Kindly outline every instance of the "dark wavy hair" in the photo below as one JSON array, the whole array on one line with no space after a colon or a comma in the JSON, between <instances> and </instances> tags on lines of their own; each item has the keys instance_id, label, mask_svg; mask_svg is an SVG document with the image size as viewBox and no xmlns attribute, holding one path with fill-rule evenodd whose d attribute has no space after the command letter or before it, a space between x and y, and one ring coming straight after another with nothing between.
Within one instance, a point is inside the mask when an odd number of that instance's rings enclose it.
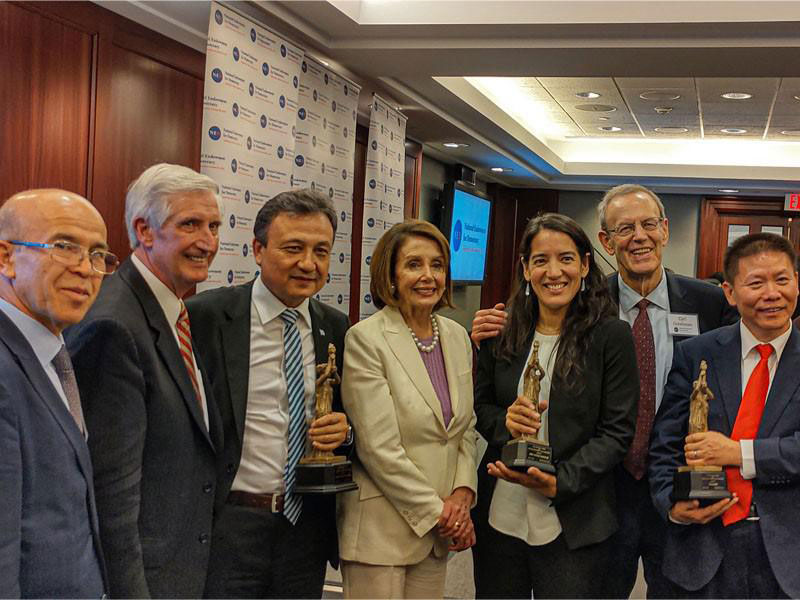
<instances>
[{"instance_id":1,"label":"dark wavy hair","mask_svg":"<svg viewBox=\"0 0 800 600\"><path fill-rule=\"evenodd\" d=\"M569 307L559 336L558 353L554 367L554 377L574 391L582 387L582 377L592 329L603 320L617 314L617 308L609 293L606 278L596 263L593 248L586 234L574 220L566 216L547 212L530 220L525 228L519 248L515 279L511 297L508 302L509 318L495 349L497 359L509 361L529 349L530 339L539 318L539 303L535 294L526 295L526 287L530 284L524 279L523 261L527 264L530 257L532 240L544 229L566 234L575 244L581 261L588 255L589 271L584 279L585 290L576 294Z\"/></svg>"}]
</instances>

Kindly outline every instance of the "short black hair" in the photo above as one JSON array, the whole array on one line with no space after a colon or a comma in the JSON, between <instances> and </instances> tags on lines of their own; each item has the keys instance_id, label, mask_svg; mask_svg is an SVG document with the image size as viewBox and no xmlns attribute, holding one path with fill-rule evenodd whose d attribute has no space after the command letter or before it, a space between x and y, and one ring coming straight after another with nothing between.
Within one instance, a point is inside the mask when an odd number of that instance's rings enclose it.
<instances>
[{"instance_id":1,"label":"short black hair","mask_svg":"<svg viewBox=\"0 0 800 600\"><path fill-rule=\"evenodd\" d=\"M334 240L337 229L338 218L332 202L326 195L308 188L283 192L273 197L262 206L256 216L253 230L254 236L260 243L267 245L267 232L273 220L281 213L288 213L292 215L305 215L317 213L323 213L330 222L333 230Z\"/></svg>"},{"instance_id":2,"label":"short black hair","mask_svg":"<svg viewBox=\"0 0 800 600\"><path fill-rule=\"evenodd\" d=\"M732 285L734 279L738 272L739 263L741 259L764 252L782 252L788 257L794 269L797 264L797 255L791 243L784 237L773 233L759 232L742 236L726 249L723 262L723 268L725 280Z\"/></svg>"}]
</instances>

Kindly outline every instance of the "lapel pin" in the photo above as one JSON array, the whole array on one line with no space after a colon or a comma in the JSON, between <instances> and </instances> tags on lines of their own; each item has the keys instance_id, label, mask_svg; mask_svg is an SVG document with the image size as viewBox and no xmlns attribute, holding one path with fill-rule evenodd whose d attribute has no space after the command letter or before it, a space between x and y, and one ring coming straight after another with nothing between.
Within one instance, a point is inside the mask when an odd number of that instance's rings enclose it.
<instances>
[{"instance_id":1,"label":"lapel pin","mask_svg":"<svg viewBox=\"0 0 800 600\"><path fill-rule=\"evenodd\" d=\"M319 334L322 336L326 335L324 330L320 328L319 330Z\"/></svg>"}]
</instances>

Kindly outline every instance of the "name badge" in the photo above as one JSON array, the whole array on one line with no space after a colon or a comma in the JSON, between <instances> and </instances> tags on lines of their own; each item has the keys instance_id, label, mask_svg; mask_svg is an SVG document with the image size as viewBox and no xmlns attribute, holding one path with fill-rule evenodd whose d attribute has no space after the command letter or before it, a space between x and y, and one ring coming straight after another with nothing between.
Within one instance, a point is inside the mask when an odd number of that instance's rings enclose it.
<instances>
[{"instance_id":1,"label":"name badge","mask_svg":"<svg viewBox=\"0 0 800 600\"><path fill-rule=\"evenodd\" d=\"M676 336L692 336L699 335L699 323L697 314L668 313L668 330L671 335Z\"/></svg>"}]
</instances>

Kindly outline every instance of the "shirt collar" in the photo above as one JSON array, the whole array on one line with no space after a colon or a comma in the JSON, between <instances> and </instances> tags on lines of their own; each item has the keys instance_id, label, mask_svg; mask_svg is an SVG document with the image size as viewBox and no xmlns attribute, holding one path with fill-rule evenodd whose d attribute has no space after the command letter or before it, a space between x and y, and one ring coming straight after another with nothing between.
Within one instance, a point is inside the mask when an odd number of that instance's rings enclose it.
<instances>
[{"instance_id":1,"label":"shirt collar","mask_svg":"<svg viewBox=\"0 0 800 600\"><path fill-rule=\"evenodd\" d=\"M43 325L8 302L0 299L0 309L14 324L33 349L35 355L43 367L49 365L64 344L63 336L54 334Z\"/></svg>"},{"instance_id":2,"label":"shirt collar","mask_svg":"<svg viewBox=\"0 0 800 600\"><path fill-rule=\"evenodd\" d=\"M661 278L659 284L648 294L646 298L650 303L655 305L663 310L669 310L669 301L667 281L663 267L661 269ZM643 298L639 293L625 283L618 272L619 294L620 305L622 309L626 313L636 306Z\"/></svg>"},{"instance_id":3,"label":"shirt collar","mask_svg":"<svg viewBox=\"0 0 800 600\"><path fill-rule=\"evenodd\" d=\"M757 339L747 327L742 319L740 322L741 344L741 356L743 361L749 353L753 351L756 346L763 343ZM792 325L790 320L789 325L786 331L768 343L772 346L777 361L779 361L792 330Z\"/></svg>"},{"instance_id":4,"label":"shirt collar","mask_svg":"<svg viewBox=\"0 0 800 600\"><path fill-rule=\"evenodd\" d=\"M257 277L254 283L252 291L252 300L263 326L280 316L288 307L271 292L264 284L260 277ZM309 305L309 300L307 297L300 305L294 308L309 327L311 327L311 323Z\"/></svg>"},{"instance_id":5,"label":"shirt collar","mask_svg":"<svg viewBox=\"0 0 800 600\"><path fill-rule=\"evenodd\" d=\"M182 308L182 300L159 279L135 254L131 255L132 262L144 279L163 311L168 323L174 327L176 324Z\"/></svg>"}]
</instances>

